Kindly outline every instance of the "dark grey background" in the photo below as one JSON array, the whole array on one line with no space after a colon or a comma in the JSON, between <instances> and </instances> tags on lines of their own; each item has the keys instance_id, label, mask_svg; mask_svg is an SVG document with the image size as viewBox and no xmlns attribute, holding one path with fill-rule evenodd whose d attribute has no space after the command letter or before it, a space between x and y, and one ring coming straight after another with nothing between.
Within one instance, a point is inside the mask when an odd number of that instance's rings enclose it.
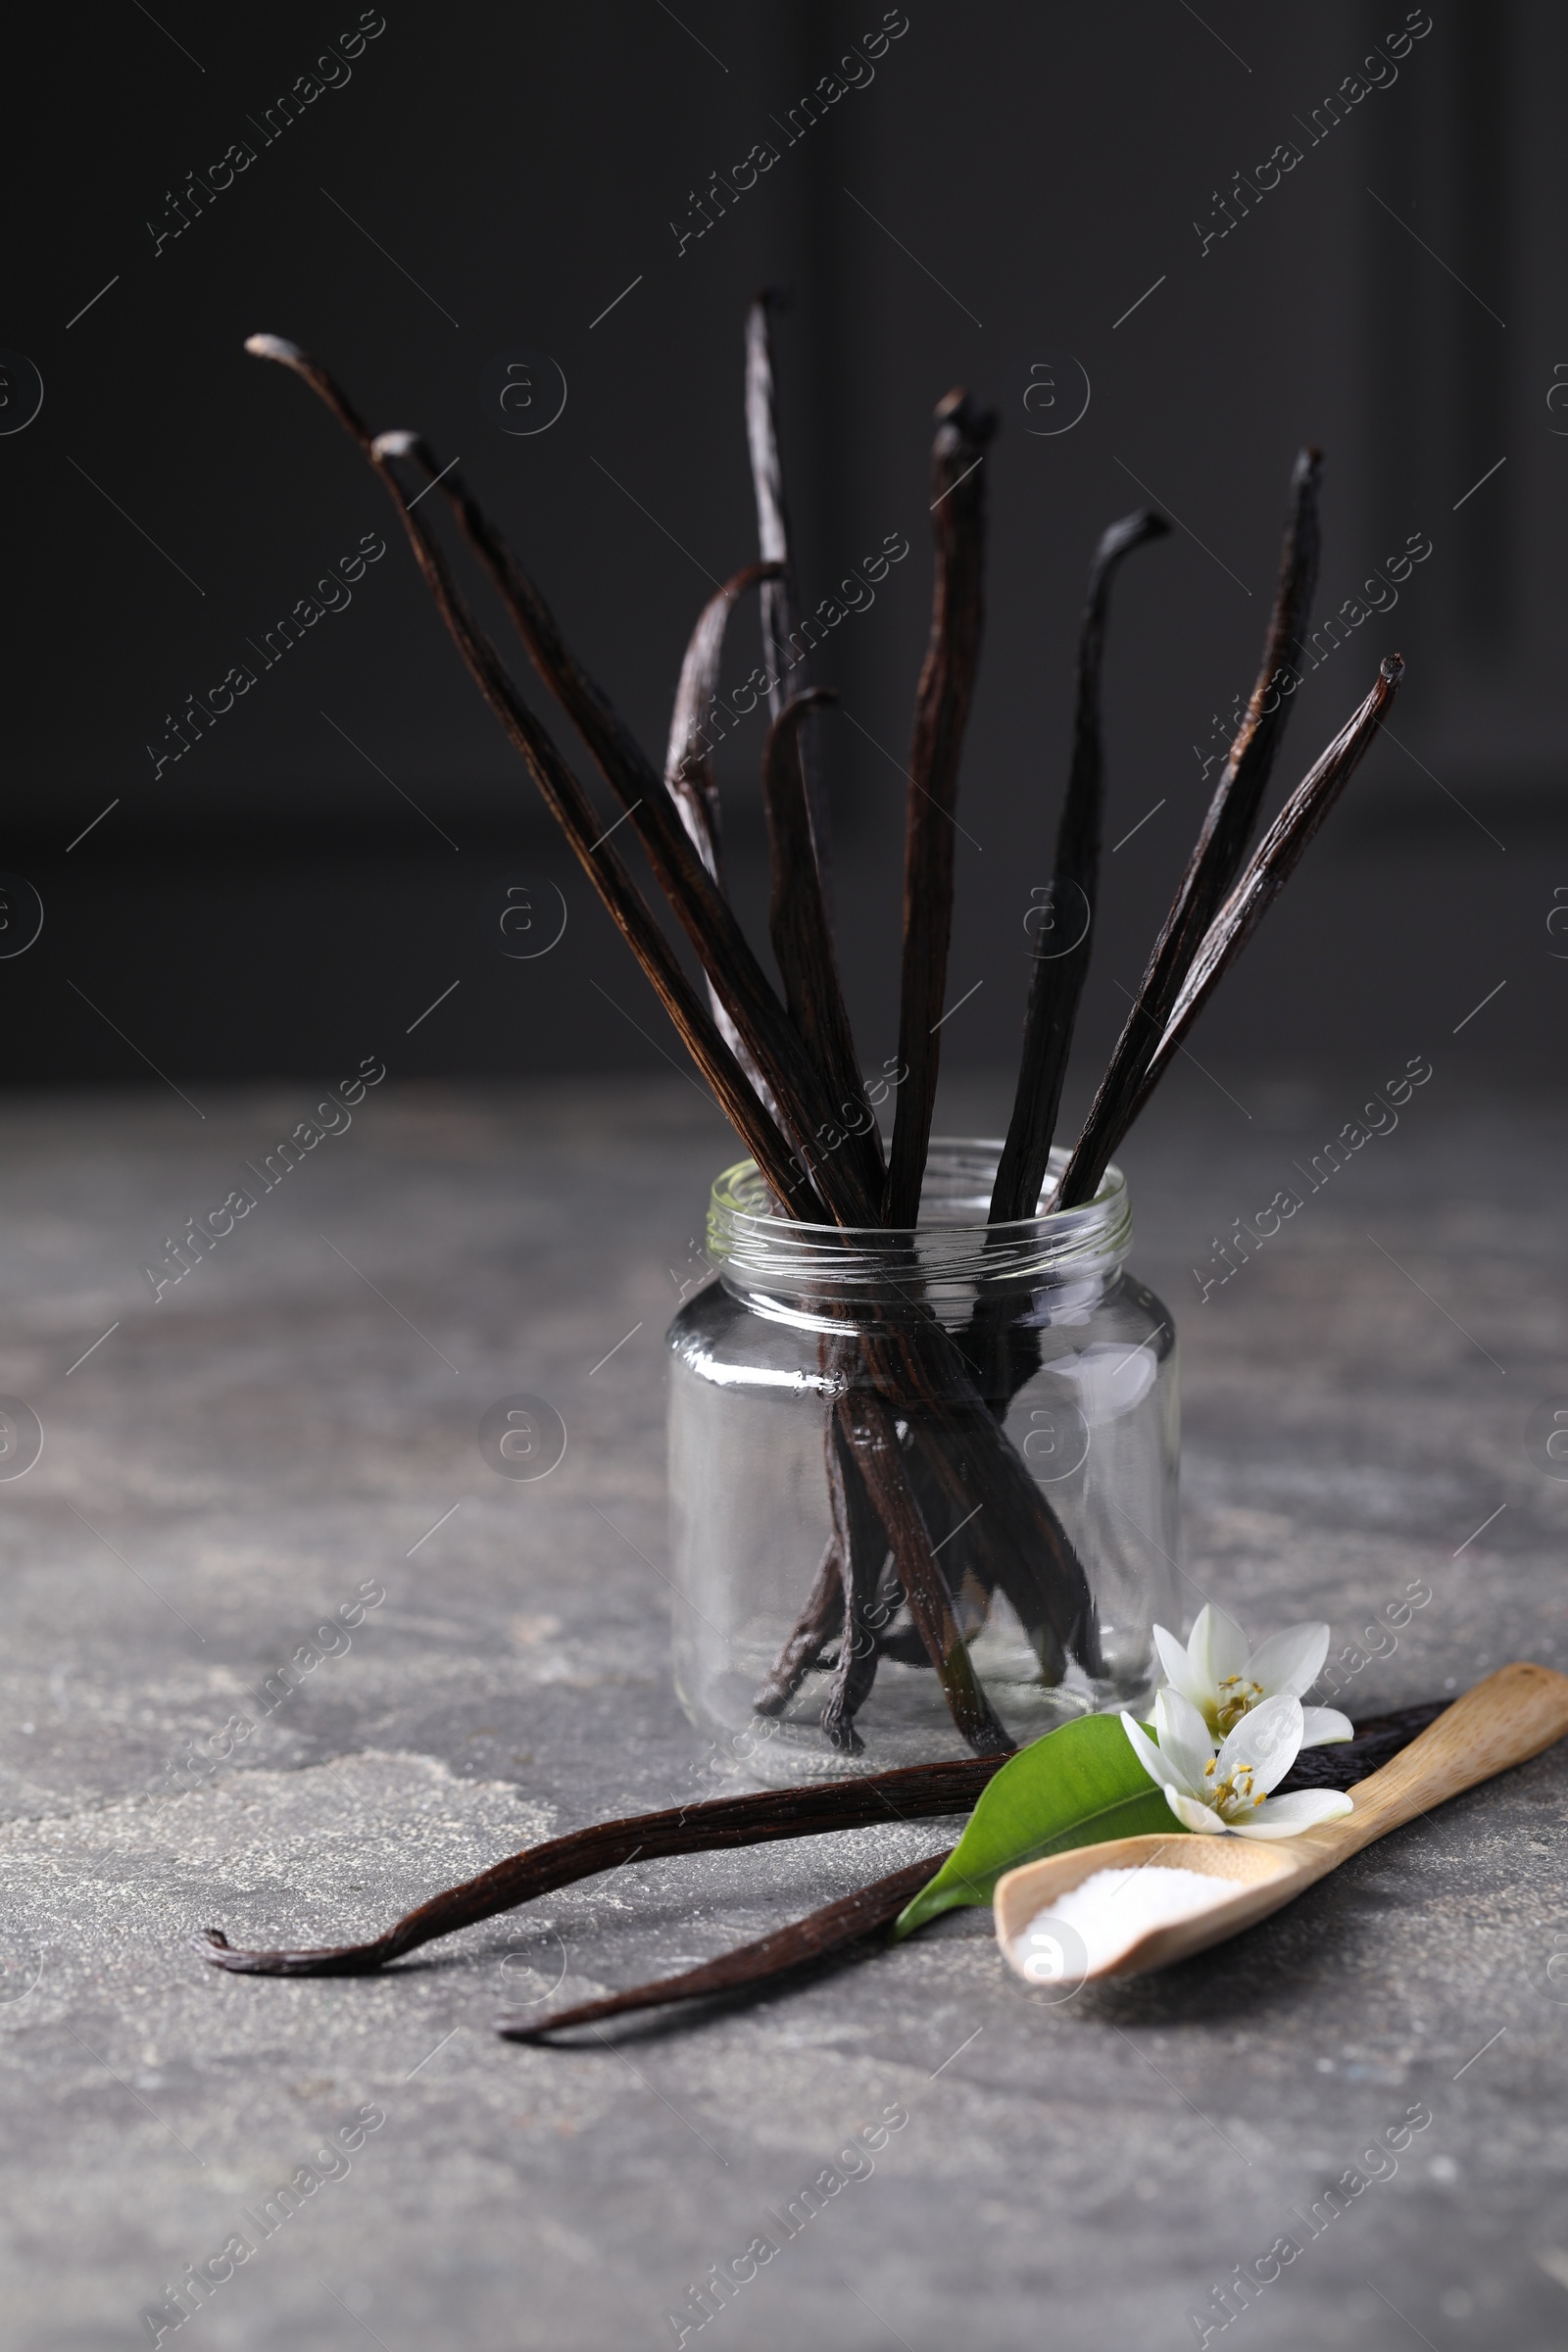
<instances>
[{"instance_id":1,"label":"dark grey background","mask_svg":"<svg viewBox=\"0 0 1568 2352\"><path fill-rule=\"evenodd\" d=\"M913 552L820 658L852 716L827 721L844 961L864 1060L894 1044L903 761L929 598L927 465L933 402L957 381L998 403L988 647L965 758L951 1002L984 982L944 1034L951 1068L1005 1063L1016 1046L1029 886L1044 879L1065 761L1075 611L1096 532L1152 491L1184 527L1128 569L1109 655L1112 842L1162 801L1109 868L1076 1088L1107 1044L1207 797L1195 752L1254 674L1293 453L1308 437L1329 452L1320 617L1416 531L1434 543L1393 614L1362 627L1303 689L1278 790L1342 721L1392 646L1410 663L1396 720L1279 912L1193 1041L1208 1067L1437 1052L1486 993L1508 983L1451 1050L1493 1065L1549 1054L1568 974L1544 926L1568 859L1560 809L1562 542L1568 442L1546 401L1568 335L1562 313L1563 145L1553 130L1568 24L1548 6L1443 6L1387 86L1312 146L1310 113L1407 14L1402 7L918 6L874 71L684 254L672 229L714 169L726 173L884 13L877 6L464 8L395 0L349 80L265 148L249 124L359 12L202 10L90 7L42 31L11 131L4 344L32 358L47 389L37 421L0 446L7 514L7 809L0 862L43 893L43 937L0 973L12 1081L210 1082L327 1070L373 1050L400 1075L659 1066L655 1045L679 1050L456 660L402 544L181 762L154 781L147 746L366 531L394 528L378 485L302 386L241 353L257 327L303 340L338 369L376 426L419 425L489 499L583 655L657 756L687 630L711 584L756 553L740 405L743 310L762 282L794 290L778 345L803 592L811 603L893 530ZM519 346L554 353L570 387L561 421L534 439L508 438L479 404L485 363ZM738 894L762 936L756 719L721 755ZM1054 439L1024 430L1019 369L1072 354L1093 386L1083 421ZM561 947L535 963L500 954L506 885L555 881L570 910ZM155 258L148 220L239 136L258 160ZM1285 137L1301 164L1206 255L1195 224ZM738 681L759 658L755 610L740 612L726 669Z\"/></svg>"}]
</instances>

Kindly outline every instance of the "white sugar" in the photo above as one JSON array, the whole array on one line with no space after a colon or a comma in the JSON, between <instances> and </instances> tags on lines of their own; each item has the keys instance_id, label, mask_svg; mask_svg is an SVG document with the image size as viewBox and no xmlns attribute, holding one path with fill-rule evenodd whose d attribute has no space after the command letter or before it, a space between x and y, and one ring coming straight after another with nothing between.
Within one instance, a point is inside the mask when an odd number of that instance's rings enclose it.
<instances>
[{"instance_id":1,"label":"white sugar","mask_svg":"<svg viewBox=\"0 0 1568 2352\"><path fill-rule=\"evenodd\" d=\"M1112 1963L1145 1934L1196 1916L1224 1901L1238 1890L1234 1882L1182 1868L1148 1866L1140 1868L1105 1868L1090 1876L1034 1917L1016 1942L1025 1973L1044 1983L1075 1978L1085 1970L1093 1972Z\"/></svg>"}]
</instances>

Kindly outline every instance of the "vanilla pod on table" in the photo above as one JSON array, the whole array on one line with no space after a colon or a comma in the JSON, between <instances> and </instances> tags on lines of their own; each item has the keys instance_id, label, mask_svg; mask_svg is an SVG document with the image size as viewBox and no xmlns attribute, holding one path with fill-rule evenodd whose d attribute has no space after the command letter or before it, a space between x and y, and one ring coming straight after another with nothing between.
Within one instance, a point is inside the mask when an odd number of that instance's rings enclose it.
<instances>
[{"instance_id":1,"label":"vanilla pod on table","mask_svg":"<svg viewBox=\"0 0 1568 2352\"><path fill-rule=\"evenodd\" d=\"M503 2037L525 2042L547 2042L558 2033L599 2023L617 2015L742 1991L797 1979L814 1964L865 1956L879 1947L883 1933L952 1855L950 1848L894 1872L756 1941L682 1973L573 2006L543 2019L517 2014L498 2020L496 2030ZM1348 1788L1392 1759L1451 1703L1447 1699L1409 1706L1364 1722L1352 1740L1305 1751L1281 1786L1281 1793L1303 1787Z\"/></svg>"},{"instance_id":2,"label":"vanilla pod on table","mask_svg":"<svg viewBox=\"0 0 1568 2352\"><path fill-rule=\"evenodd\" d=\"M220 1931L209 1928L194 1940L203 1956L230 1973L286 1977L370 1974L429 1941L509 1911L551 1890L639 1860L775 1842L838 1830L908 1823L969 1813L1005 1756L947 1760L813 1786L726 1796L590 1826L508 1857L467 1882L429 1898L378 1936L352 1944L313 1948L246 1949L232 1946ZM1349 1785L1386 1761L1450 1703L1445 1700L1367 1719L1350 1741L1302 1752L1283 1788ZM946 1856L916 1866L931 1873Z\"/></svg>"}]
</instances>

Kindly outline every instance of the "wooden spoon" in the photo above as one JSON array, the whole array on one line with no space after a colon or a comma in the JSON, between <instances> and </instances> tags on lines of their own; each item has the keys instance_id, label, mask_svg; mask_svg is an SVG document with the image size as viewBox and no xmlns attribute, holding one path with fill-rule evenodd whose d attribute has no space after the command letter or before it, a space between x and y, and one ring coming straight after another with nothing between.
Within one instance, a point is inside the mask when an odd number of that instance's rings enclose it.
<instances>
[{"instance_id":1,"label":"wooden spoon","mask_svg":"<svg viewBox=\"0 0 1568 2352\"><path fill-rule=\"evenodd\" d=\"M1278 1842L1188 1833L1135 1837L1088 1846L1013 1869L999 1881L993 1900L998 1940L1009 1965L1030 1984L1093 1982L1160 1968L1225 1939L1283 1906L1362 1847L1472 1787L1522 1763L1568 1735L1568 1677L1541 1664L1520 1662L1499 1669L1464 1694L1387 1765L1353 1786L1352 1813ZM1065 1892L1100 1871L1147 1866L1177 1868L1231 1883L1235 1891L1201 1914L1145 1933L1080 1976L1061 1952L1062 1974L1043 1975L1041 1946L1028 1943L1029 1924ZM1056 1943L1073 1944L1070 1930Z\"/></svg>"}]
</instances>

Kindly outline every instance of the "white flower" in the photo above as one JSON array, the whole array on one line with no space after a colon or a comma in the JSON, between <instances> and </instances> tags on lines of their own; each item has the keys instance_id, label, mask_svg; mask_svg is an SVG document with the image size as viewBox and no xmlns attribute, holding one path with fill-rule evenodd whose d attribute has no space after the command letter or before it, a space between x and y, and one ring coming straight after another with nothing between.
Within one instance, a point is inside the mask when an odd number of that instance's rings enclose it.
<instances>
[{"instance_id":1,"label":"white flower","mask_svg":"<svg viewBox=\"0 0 1568 2352\"><path fill-rule=\"evenodd\" d=\"M1154 1704L1158 1746L1128 1714L1120 1717L1135 1752L1152 1780L1161 1787L1173 1814L1191 1831L1264 1838L1287 1838L1353 1810L1349 1795L1330 1790L1299 1790L1276 1798L1269 1793L1289 1772L1302 1743L1303 1710L1295 1695L1277 1692L1249 1709L1217 1748L1201 1714L1179 1690L1161 1690Z\"/></svg>"},{"instance_id":2,"label":"white flower","mask_svg":"<svg viewBox=\"0 0 1568 2352\"><path fill-rule=\"evenodd\" d=\"M1186 1647L1162 1626L1153 1627L1154 1638L1169 1684L1197 1709L1217 1740L1226 1737L1246 1714L1279 1693L1300 1699L1322 1671L1330 1637L1327 1623L1304 1624L1274 1635L1250 1655L1244 1631L1224 1612L1207 1603L1199 1615ZM1350 1740L1354 1727L1344 1713L1328 1707L1306 1706L1300 1745L1309 1746Z\"/></svg>"}]
</instances>

